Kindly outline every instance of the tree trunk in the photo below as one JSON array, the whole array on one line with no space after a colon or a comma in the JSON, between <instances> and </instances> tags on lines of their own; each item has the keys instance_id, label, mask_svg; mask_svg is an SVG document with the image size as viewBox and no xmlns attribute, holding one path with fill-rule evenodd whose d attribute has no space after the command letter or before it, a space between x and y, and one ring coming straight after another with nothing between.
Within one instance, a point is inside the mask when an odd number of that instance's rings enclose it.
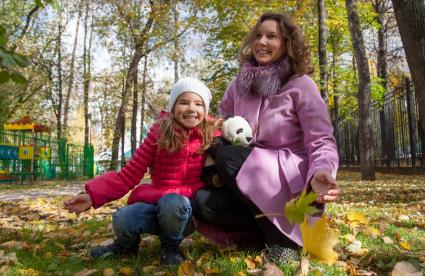
<instances>
[{"instance_id":1,"label":"tree trunk","mask_svg":"<svg viewBox=\"0 0 425 276\"><path fill-rule=\"evenodd\" d=\"M346 6L349 26L357 68L359 79L358 103L359 109L359 145L360 163L362 180L375 180L375 168L373 142L373 135L371 125L371 116L370 112L371 102L371 83L368 62L364 45L359 16L357 10L355 0L346 0Z\"/></svg>"},{"instance_id":2,"label":"tree trunk","mask_svg":"<svg viewBox=\"0 0 425 276\"><path fill-rule=\"evenodd\" d=\"M380 131L381 139L381 166L383 166L384 162L388 165L389 163L384 161L389 158L388 148L387 142L388 138L386 134L387 129L386 124L387 118L385 118L385 114L384 110L385 106L385 97L388 93L387 66L387 57L386 59L387 51L385 37L385 33L386 31L384 23L385 8L383 0L375 0L374 7L375 11L377 15L376 19L380 27L377 32L378 36L378 44L377 67L377 74L380 79L381 86L385 89L384 96L384 101L379 112L380 123L381 133Z\"/></svg>"},{"instance_id":3,"label":"tree trunk","mask_svg":"<svg viewBox=\"0 0 425 276\"><path fill-rule=\"evenodd\" d=\"M88 101L89 97L90 75L90 67L91 63L90 58L91 38L90 34L89 42L89 46L87 47L88 20L89 5L87 3L85 13L84 40L83 63L84 67L83 72L83 94L84 116L84 144L88 146L89 140L89 122Z\"/></svg>"},{"instance_id":4,"label":"tree trunk","mask_svg":"<svg viewBox=\"0 0 425 276\"><path fill-rule=\"evenodd\" d=\"M328 101L328 77L327 64L326 41L326 37L325 14L326 14L325 7L325 0L318 0L318 19L319 39L319 43L318 50L319 56L320 78L320 92L323 99L327 104Z\"/></svg>"},{"instance_id":5,"label":"tree trunk","mask_svg":"<svg viewBox=\"0 0 425 276\"><path fill-rule=\"evenodd\" d=\"M128 93L136 75L138 64L143 55L144 54L136 49L131 61L130 66L128 70L123 94L122 96L121 103L116 120L114 133L112 147L112 154L110 166L110 170L115 170L117 166L118 154L119 148L120 134L125 123L125 114L127 110L128 97Z\"/></svg>"},{"instance_id":6,"label":"tree trunk","mask_svg":"<svg viewBox=\"0 0 425 276\"><path fill-rule=\"evenodd\" d=\"M136 150L137 144L137 124L138 104L138 70L136 70L134 79L133 84L133 101L132 110L131 131L131 155L133 156Z\"/></svg>"},{"instance_id":7,"label":"tree trunk","mask_svg":"<svg viewBox=\"0 0 425 276\"><path fill-rule=\"evenodd\" d=\"M77 19L75 32L74 34L75 36L73 46L70 65L70 73L67 92L65 96L64 116L63 125L63 132L65 136L66 137L68 133L68 122L69 108L70 96L73 88L74 82L74 77L75 55L77 46L79 29L80 18L82 13L83 1L81 1L79 6Z\"/></svg>"},{"instance_id":8,"label":"tree trunk","mask_svg":"<svg viewBox=\"0 0 425 276\"><path fill-rule=\"evenodd\" d=\"M62 60L61 51L62 26L62 12L60 9L59 14L58 30L57 39L57 60L58 88L58 102L57 131L57 137L58 139L62 137L62 105L63 101L62 82L62 72L61 64Z\"/></svg>"},{"instance_id":9,"label":"tree trunk","mask_svg":"<svg viewBox=\"0 0 425 276\"><path fill-rule=\"evenodd\" d=\"M174 26L175 35L174 44L174 71L175 75L174 78L174 82L177 82L179 78L179 67L180 51L179 38L178 34L179 18L179 13L177 4L178 4L177 0L174 0L173 3Z\"/></svg>"},{"instance_id":10,"label":"tree trunk","mask_svg":"<svg viewBox=\"0 0 425 276\"><path fill-rule=\"evenodd\" d=\"M422 129L425 129L425 48L425 2L421 0L414 1L392 0L396 19L399 31L406 56L407 61L415 89L415 95L418 102L420 121ZM422 164L425 164L425 145L422 143Z\"/></svg>"},{"instance_id":11,"label":"tree trunk","mask_svg":"<svg viewBox=\"0 0 425 276\"><path fill-rule=\"evenodd\" d=\"M143 79L142 77L143 85L141 99L141 116L140 121L141 119L140 132L140 143L143 141L144 137L144 118L145 110L146 92L146 83L147 65L147 55L145 55L144 58Z\"/></svg>"}]
</instances>

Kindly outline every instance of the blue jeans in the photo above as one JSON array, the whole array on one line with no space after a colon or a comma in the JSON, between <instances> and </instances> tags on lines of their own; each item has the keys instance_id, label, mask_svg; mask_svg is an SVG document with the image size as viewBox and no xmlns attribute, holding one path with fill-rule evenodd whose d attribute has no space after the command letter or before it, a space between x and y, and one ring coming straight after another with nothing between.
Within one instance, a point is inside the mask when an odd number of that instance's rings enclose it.
<instances>
[{"instance_id":1,"label":"blue jeans","mask_svg":"<svg viewBox=\"0 0 425 276\"><path fill-rule=\"evenodd\" d=\"M183 196L176 194L167 194L159 199L156 204L151 204L140 202L129 205L119 209L114 213L112 223L113 230L116 236L117 240L123 247L130 248L138 247L140 240L140 234L146 233L158 236L162 244L175 245L179 245L184 238L183 233L185 228L192 216L192 210L189 199Z\"/></svg>"}]
</instances>

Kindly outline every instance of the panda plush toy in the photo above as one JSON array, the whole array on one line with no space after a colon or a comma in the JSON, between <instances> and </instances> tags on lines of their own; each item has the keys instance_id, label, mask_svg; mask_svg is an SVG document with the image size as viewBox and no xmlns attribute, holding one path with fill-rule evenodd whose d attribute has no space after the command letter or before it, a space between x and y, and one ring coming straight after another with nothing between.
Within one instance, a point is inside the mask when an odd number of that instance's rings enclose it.
<instances>
[{"instance_id":1,"label":"panda plush toy","mask_svg":"<svg viewBox=\"0 0 425 276\"><path fill-rule=\"evenodd\" d=\"M249 124L243 117L238 116L234 116L225 120L222 125L222 136L214 138L213 143L207 151L208 155L201 175L201 180L205 182L209 187L219 188L223 185L217 173L215 166L215 160L218 150L225 150L225 147L231 145L238 145L247 146L251 143L253 136L252 130Z\"/></svg>"}]
</instances>

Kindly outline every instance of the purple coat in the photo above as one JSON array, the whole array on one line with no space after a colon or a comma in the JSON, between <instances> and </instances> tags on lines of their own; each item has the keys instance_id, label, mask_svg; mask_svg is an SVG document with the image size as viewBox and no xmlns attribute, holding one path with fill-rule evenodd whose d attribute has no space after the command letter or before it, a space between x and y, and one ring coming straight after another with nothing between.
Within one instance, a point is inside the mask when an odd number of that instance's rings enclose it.
<instances>
[{"instance_id":1,"label":"purple coat","mask_svg":"<svg viewBox=\"0 0 425 276\"><path fill-rule=\"evenodd\" d=\"M302 245L300 230L298 226L289 223L285 216L277 216L272 214L283 214L283 210L287 201L298 196L310 182L315 172L320 169L330 171L335 179L339 161L337 148L333 133L333 128L330 122L327 108L313 80L307 75L293 76L279 91L276 95L269 99L256 96L251 96L244 92L239 91L235 78L230 84L219 106L222 115L232 114L244 117L250 124L254 131L253 149L237 175L237 183L239 188L284 234L297 243Z\"/></svg>"}]
</instances>

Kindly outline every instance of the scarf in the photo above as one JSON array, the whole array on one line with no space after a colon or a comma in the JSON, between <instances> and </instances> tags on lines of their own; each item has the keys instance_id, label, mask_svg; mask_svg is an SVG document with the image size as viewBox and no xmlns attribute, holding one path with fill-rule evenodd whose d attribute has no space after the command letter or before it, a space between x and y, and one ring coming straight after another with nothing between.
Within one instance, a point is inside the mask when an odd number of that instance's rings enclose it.
<instances>
[{"instance_id":1,"label":"scarf","mask_svg":"<svg viewBox=\"0 0 425 276\"><path fill-rule=\"evenodd\" d=\"M264 66L260 66L252 62L247 62L242 65L237 76L237 84L238 90L250 95L267 96L267 97L274 96L286 82L293 73L289 59L287 55L275 62Z\"/></svg>"}]
</instances>

